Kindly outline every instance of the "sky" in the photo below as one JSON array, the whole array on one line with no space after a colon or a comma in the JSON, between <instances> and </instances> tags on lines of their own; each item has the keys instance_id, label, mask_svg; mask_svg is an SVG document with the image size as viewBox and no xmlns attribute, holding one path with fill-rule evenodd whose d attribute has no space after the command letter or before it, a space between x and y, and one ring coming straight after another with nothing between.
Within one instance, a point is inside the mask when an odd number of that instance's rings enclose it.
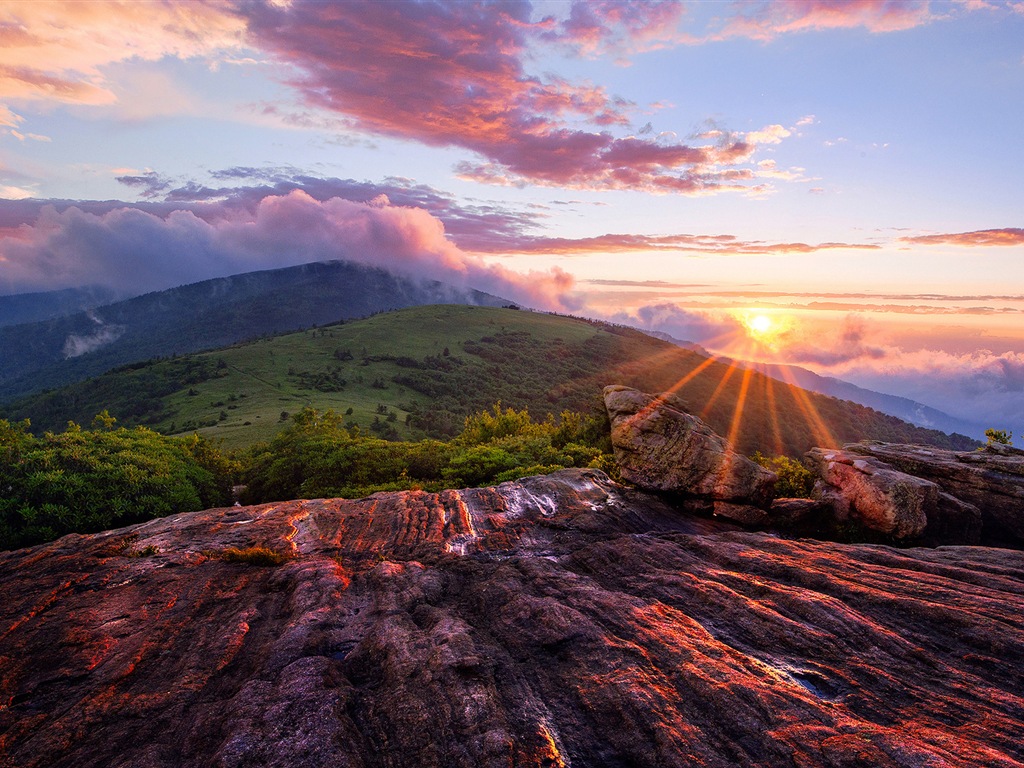
<instances>
[{"instance_id":1,"label":"sky","mask_svg":"<svg viewBox=\"0 0 1024 768\"><path fill-rule=\"evenodd\" d=\"M602 318L656 330L731 356L790 363L924 403L983 425L1024 431L1024 0L709 2L303 2L101 2L0 2L0 295L102 284L126 296L239 272L341 257L489 291L536 308Z\"/></svg>"}]
</instances>

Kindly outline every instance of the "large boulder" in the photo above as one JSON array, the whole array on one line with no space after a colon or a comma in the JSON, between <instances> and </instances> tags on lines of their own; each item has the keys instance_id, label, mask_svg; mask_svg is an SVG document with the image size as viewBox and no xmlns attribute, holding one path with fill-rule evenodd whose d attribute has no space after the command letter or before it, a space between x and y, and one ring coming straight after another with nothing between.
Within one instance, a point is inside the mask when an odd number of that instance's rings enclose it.
<instances>
[{"instance_id":1,"label":"large boulder","mask_svg":"<svg viewBox=\"0 0 1024 768\"><path fill-rule=\"evenodd\" d=\"M835 519L839 523L855 522L870 530L890 536L898 540L921 540L927 543L976 543L979 537L981 516L977 507L946 493L935 482L903 472L876 458L851 450L854 446L848 446L842 450L815 448L805 454L819 479L815 487L815 496L831 505Z\"/></svg>"},{"instance_id":2,"label":"large boulder","mask_svg":"<svg viewBox=\"0 0 1024 768\"><path fill-rule=\"evenodd\" d=\"M985 543L1018 546L1024 545L1024 451L1007 446L990 446L971 452L945 450L932 447L874 442L864 442L845 446L848 452L876 458L896 469L936 483L944 492L980 510L981 520L981 538Z\"/></svg>"},{"instance_id":3,"label":"large boulder","mask_svg":"<svg viewBox=\"0 0 1024 768\"><path fill-rule=\"evenodd\" d=\"M777 475L734 451L728 442L701 420L687 412L685 404L673 394L649 395L628 387L614 385L604 388L604 398L611 425L611 440L622 477L644 489L675 493L710 501L715 513L748 524L757 524L769 519L766 511L771 504Z\"/></svg>"}]
</instances>

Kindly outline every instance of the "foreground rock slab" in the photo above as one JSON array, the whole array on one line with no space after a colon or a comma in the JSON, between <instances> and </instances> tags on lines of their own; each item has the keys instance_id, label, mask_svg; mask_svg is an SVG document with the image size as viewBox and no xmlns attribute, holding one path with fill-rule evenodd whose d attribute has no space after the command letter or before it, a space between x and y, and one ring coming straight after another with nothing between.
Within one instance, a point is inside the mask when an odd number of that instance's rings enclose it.
<instances>
[{"instance_id":1,"label":"foreground rock slab","mask_svg":"<svg viewBox=\"0 0 1024 768\"><path fill-rule=\"evenodd\" d=\"M597 471L572 470L481 490L381 494L360 501L301 501L184 514L105 534L69 537L35 548L0 554L0 761L4 768L235 766L921 766L1021 766L1024 758L1024 553L974 547L902 550L783 539L683 516L653 497L617 486ZM229 563L215 556L225 547L265 546L291 555L278 568Z\"/></svg>"},{"instance_id":2,"label":"foreground rock slab","mask_svg":"<svg viewBox=\"0 0 1024 768\"><path fill-rule=\"evenodd\" d=\"M698 418L686 412L685 405L672 394L650 395L618 384L604 388L604 399L611 426L611 440L622 477L644 489L677 493L713 501L713 512L746 524L758 524L768 520L767 510L773 498L776 475L734 451L727 441Z\"/></svg>"}]
</instances>

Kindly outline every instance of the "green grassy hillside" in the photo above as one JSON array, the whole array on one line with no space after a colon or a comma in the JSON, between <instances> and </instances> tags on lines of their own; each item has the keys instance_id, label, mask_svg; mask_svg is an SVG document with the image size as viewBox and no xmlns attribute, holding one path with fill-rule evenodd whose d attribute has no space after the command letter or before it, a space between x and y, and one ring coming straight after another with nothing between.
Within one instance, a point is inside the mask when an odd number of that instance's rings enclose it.
<instances>
[{"instance_id":1,"label":"green grassy hillside","mask_svg":"<svg viewBox=\"0 0 1024 768\"><path fill-rule=\"evenodd\" d=\"M254 339L407 307L447 302L500 307L508 301L474 290L398 276L377 268L339 260L247 273L190 284L43 321L0 328L0 403L84 380L114 368L159 357L188 354Z\"/></svg>"},{"instance_id":2,"label":"green grassy hillside","mask_svg":"<svg viewBox=\"0 0 1024 768\"><path fill-rule=\"evenodd\" d=\"M61 428L68 419L86 423L104 407L123 424L145 424L169 434L195 431L222 440L225 447L242 447L273 437L302 406L333 410L364 431L392 439L452 436L460 430L465 417L498 401L540 417L567 409L584 412L601 409L600 391L608 383L620 383L655 392L672 388L717 431L732 438L741 452L798 455L812 446L867 438L963 447L974 446L971 440L922 429L856 404L805 392L750 371L733 368L633 330L571 318L502 308L445 305L409 308L349 323L294 333L211 352L128 366L84 382L23 400L4 409L4 418L31 418L34 430Z\"/></svg>"}]
</instances>

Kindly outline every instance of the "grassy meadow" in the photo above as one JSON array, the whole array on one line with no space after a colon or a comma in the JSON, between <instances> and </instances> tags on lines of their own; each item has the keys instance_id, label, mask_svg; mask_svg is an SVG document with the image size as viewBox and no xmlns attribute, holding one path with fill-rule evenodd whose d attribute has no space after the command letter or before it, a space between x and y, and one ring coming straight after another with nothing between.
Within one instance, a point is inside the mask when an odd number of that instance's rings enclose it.
<instances>
[{"instance_id":1,"label":"grassy meadow","mask_svg":"<svg viewBox=\"0 0 1024 768\"><path fill-rule=\"evenodd\" d=\"M124 425L144 425L165 434L201 434L226 449L239 449L274 438L304 406L338 413L347 429L390 440L449 439L460 433L466 417L500 402L540 418L567 410L591 414L602 413L601 389L617 382L653 392L675 388L694 412L746 453L799 456L810 447L866 439L918 442L955 447L974 446L971 441L916 427L862 406L807 392L675 346L633 330L574 318L506 308L430 305L383 313L361 320L306 330L203 353L124 366L97 378L27 398L2 409L0 416L13 420L30 418L33 431L62 429L69 419L84 424L105 408Z\"/></svg>"}]
</instances>

